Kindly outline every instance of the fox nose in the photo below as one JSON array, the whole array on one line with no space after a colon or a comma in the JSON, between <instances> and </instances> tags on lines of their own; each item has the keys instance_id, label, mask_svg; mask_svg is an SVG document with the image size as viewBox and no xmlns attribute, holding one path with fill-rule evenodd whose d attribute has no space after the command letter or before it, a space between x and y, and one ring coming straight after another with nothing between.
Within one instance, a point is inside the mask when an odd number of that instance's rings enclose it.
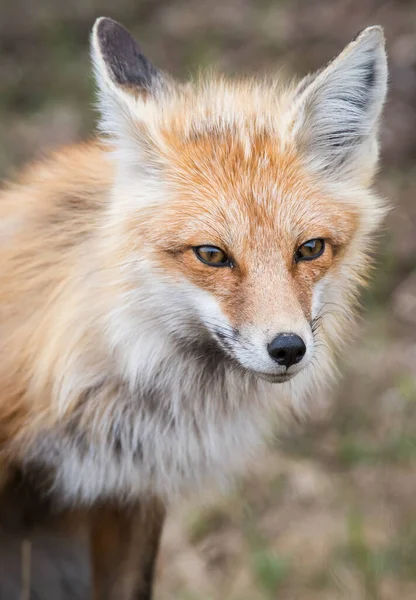
<instances>
[{"instance_id":1,"label":"fox nose","mask_svg":"<svg viewBox=\"0 0 416 600\"><path fill-rule=\"evenodd\" d=\"M271 358L280 365L284 365L287 368L300 362L306 353L306 347L304 342L300 336L290 333L282 333L275 337L268 346L268 352Z\"/></svg>"}]
</instances>

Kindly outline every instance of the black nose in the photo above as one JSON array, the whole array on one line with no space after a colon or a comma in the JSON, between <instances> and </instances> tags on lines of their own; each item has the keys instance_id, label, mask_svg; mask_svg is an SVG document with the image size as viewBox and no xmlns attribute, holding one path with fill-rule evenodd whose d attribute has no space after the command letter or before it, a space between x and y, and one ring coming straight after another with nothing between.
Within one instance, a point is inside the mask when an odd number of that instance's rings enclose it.
<instances>
[{"instance_id":1,"label":"black nose","mask_svg":"<svg viewBox=\"0 0 416 600\"><path fill-rule=\"evenodd\" d=\"M301 361L306 352L306 347L302 338L295 334L287 333L282 333L275 337L269 345L268 348L268 352L272 359L280 365L284 365L287 368Z\"/></svg>"}]
</instances>

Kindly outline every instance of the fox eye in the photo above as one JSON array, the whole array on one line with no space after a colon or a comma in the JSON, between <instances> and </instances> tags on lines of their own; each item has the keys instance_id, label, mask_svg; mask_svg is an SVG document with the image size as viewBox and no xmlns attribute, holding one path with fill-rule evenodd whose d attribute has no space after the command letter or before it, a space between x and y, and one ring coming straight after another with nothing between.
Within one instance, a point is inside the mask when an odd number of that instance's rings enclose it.
<instances>
[{"instance_id":1,"label":"fox eye","mask_svg":"<svg viewBox=\"0 0 416 600\"><path fill-rule=\"evenodd\" d=\"M321 238L317 238L308 241L301 245L297 250L295 254L295 258L296 262L303 261L312 260L317 258L323 254L325 247L325 240Z\"/></svg>"},{"instance_id":2,"label":"fox eye","mask_svg":"<svg viewBox=\"0 0 416 600\"><path fill-rule=\"evenodd\" d=\"M194 252L199 260L205 264L216 267L228 267L232 264L229 258L223 250L217 247L208 245L198 246L193 248Z\"/></svg>"}]
</instances>

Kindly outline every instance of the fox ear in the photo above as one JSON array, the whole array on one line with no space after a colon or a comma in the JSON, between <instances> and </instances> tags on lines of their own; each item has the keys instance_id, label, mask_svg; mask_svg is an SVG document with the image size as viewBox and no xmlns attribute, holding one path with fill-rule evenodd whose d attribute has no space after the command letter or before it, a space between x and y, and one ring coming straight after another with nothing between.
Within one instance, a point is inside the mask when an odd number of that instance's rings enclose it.
<instances>
[{"instance_id":1,"label":"fox ear","mask_svg":"<svg viewBox=\"0 0 416 600\"><path fill-rule=\"evenodd\" d=\"M143 54L138 44L127 30L118 23L108 18L103 17L96 20L91 34L91 53L95 76L99 91L100 107L103 115L102 128L105 132L112 134L117 133L123 119L134 113L136 118L140 108L139 104L149 97L157 97L163 87L164 79L162 75Z\"/></svg>"},{"instance_id":2,"label":"fox ear","mask_svg":"<svg viewBox=\"0 0 416 600\"><path fill-rule=\"evenodd\" d=\"M353 175L360 166L371 179L378 156L377 136L379 119L385 99L387 87L387 62L382 28L375 26L364 30L325 68L315 74L310 75L300 82L296 91L292 124L296 145L314 169L331 173L339 177L343 175Z\"/></svg>"}]
</instances>

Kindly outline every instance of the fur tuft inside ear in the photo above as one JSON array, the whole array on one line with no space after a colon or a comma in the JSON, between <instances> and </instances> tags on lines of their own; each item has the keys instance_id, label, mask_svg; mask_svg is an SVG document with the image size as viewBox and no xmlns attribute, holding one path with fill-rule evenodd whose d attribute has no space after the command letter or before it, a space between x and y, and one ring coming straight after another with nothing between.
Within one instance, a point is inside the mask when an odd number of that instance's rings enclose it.
<instances>
[{"instance_id":1,"label":"fur tuft inside ear","mask_svg":"<svg viewBox=\"0 0 416 600\"><path fill-rule=\"evenodd\" d=\"M360 166L368 171L373 171L378 157L377 141L378 123L385 99L387 87L387 61L384 46L384 36L381 28L376 26L364 29L327 67L313 75L307 76L299 85L296 91L292 122L293 132L297 145L314 169L324 170L337 176L349 175Z\"/></svg>"}]
</instances>

